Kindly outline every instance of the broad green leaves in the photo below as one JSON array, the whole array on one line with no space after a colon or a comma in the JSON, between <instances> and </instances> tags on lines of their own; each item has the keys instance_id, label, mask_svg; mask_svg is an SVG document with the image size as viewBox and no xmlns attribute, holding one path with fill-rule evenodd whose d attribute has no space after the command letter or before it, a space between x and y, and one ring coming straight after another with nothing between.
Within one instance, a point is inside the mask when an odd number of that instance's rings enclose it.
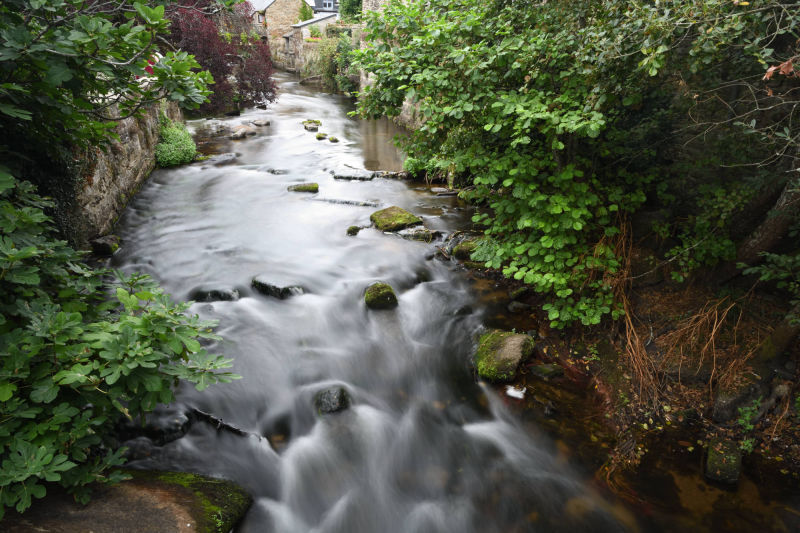
<instances>
[{"instance_id":1,"label":"broad green leaves","mask_svg":"<svg viewBox=\"0 0 800 533\"><path fill-rule=\"evenodd\" d=\"M81 255L52 237L50 222L41 209L49 204L34 194L31 184L16 181L0 167L0 291L5 296L0 302L0 499L0 517L9 506L23 512L34 498L45 496L43 481L58 482L84 500L83 484L95 481L111 481L103 475L109 467L121 463L120 454L110 452L106 441L117 416L139 416L153 409L157 403L173 400L172 389L179 378L194 383L198 389L237 378L226 371L232 361L208 353L198 339L219 339L212 331L213 324L185 314L189 304L175 304L145 276L120 277L118 286L110 288L116 299L110 302L105 288L101 284L105 271L94 271L80 263Z\"/></svg>"}]
</instances>

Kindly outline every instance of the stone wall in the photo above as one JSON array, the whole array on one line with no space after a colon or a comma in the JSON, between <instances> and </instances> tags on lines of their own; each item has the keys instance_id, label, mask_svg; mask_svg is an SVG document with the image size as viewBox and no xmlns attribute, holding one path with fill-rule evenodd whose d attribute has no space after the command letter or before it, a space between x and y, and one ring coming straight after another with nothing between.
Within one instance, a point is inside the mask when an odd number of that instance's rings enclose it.
<instances>
[{"instance_id":1,"label":"stone wall","mask_svg":"<svg viewBox=\"0 0 800 533\"><path fill-rule=\"evenodd\" d=\"M182 113L175 103L161 105L154 104L148 107L141 116L124 119L117 124L115 131L119 137L103 149L93 147L76 156L81 160L73 168L78 175L73 177L73 197L57 198L57 222L70 242L78 248L86 248L91 240L110 232L119 215L129 200L155 167L154 150L159 138L159 114L162 109L169 118L176 121L182 121Z\"/></svg>"}]
</instances>

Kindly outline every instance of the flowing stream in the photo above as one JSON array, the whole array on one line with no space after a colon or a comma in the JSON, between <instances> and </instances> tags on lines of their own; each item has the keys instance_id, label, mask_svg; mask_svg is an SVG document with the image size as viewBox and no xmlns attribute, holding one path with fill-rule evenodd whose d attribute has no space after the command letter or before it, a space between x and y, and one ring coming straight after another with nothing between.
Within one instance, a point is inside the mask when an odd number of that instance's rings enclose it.
<instances>
[{"instance_id":1,"label":"flowing stream","mask_svg":"<svg viewBox=\"0 0 800 533\"><path fill-rule=\"evenodd\" d=\"M189 123L200 132L261 118L272 122L243 141L218 140L213 151L237 153L235 159L215 159L171 170L157 170L125 212L117 228L125 244L113 261L119 269L151 273L177 300L189 300L201 290L239 291L238 300L194 303L191 311L219 322L218 332L226 339L210 348L234 360L233 370L244 378L199 392L185 386L178 394L179 409L198 408L252 434L242 436L197 422L184 437L165 445L159 454L135 465L194 471L235 480L254 495L255 502L239 529L244 532L546 532L600 532L641 530L627 510L597 494L588 480L564 461L549 438L522 424L497 391L476 382L469 364L476 336L484 326L487 310L458 264L432 258L435 246L364 228L356 237L345 235L349 225L368 226L370 214L379 207L397 205L423 217L427 228L448 232L466 227L471 213L453 197L438 196L423 185L382 178L366 181L336 181L329 171L346 168L400 170L401 158L391 144L392 127L386 122L361 122L347 117L349 101L301 86L287 75L279 75L280 97L268 110L251 110L239 117ZM392 284L399 296L399 307L389 311L369 311L362 300L365 287L378 279ZM351 397L351 407L333 414L318 414L313 400L318 391L343 387ZM256 275L279 286L301 285L306 293L285 299L263 296L249 286ZM303 119L321 119L320 131L339 137L340 142L319 141L300 124ZM308 181L319 182L318 194L288 192L287 186Z\"/></svg>"}]
</instances>

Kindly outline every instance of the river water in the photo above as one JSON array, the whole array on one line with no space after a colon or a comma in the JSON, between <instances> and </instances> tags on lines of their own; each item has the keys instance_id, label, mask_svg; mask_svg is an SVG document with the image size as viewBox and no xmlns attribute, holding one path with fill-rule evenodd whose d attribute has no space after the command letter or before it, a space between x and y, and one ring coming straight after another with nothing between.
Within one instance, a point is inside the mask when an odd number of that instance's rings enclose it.
<instances>
[{"instance_id":1,"label":"river water","mask_svg":"<svg viewBox=\"0 0 800 533\"><path fill-rule=\"evenodd\" d=\"M125 244L113 260L119 269L151 273L177 300L188 300L200 290L239 290L238 300L195 303L191 312L219 321L218 332L226 339L210 348L234 360L233 370L244 378L199 392L187 386L178 393L178 409L201 409L253 435L244 436L196 422L186 436L164 446L159 456L135 463L139 466L194 471L235 480L253 494L256 501L238 530L244 532L316 532L367 533L564 531L599 532L643 530L622 506L597 494L588 478L566 463L551 440L508 410L506 399L474 379L469 360L489 312L462 270L455 264L431 258L436 245L416 242L366 228L354 237L345 235L349 225L367 226L374 207L339 202L367 202L382 207L397 205L423 217L427 228L448 232L468 226L471 212L452 197L437 196L424 185L380 178L369 181L335 181L330 170L359 169L400 170L402 159L390 142L395 129L386 122L360 122L348 117L349 101L302 86L287 75L279 75L280 97L268 110L251 110L239 117L189 123L200 134L258 118L272 122L244 141L219 140L205 146L208 150L238 154L225 164L215 160L155 172L123 215L118 228ZM390 311L368 311L363 301L364 288L378 279L390 283L398 293L399 307ZM314 406L315 393L342 386L352 399L349 409L321 416ZM306 293L282 300L258 294L249 287L255 275L280 286L301 285ZM318 140L300 124L303 119L321 119L321 131L339 137L339 143ZM308 181L319 182L318 194L288 192L287 186Z\"/></svg>"}]
</instances>

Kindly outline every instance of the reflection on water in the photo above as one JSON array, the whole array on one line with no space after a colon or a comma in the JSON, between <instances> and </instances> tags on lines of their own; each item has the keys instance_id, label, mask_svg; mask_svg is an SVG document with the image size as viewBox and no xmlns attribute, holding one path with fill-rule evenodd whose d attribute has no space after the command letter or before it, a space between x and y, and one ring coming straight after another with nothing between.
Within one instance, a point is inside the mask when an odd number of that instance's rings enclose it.
<instances>
[{"instance_id":1,"label":"reflection on water","mask_svg":"<svg viewBox=\"0 0 800 533\"><path fill-rule=\"evenodd\" d=\"M403 162L402 154L398 153L393 145L393 141L396 136L403 136L407 134L406 130L387 119L383 118L378 120L360 121L363 141L364 167L369 170L383 170L398 171L402 170Z\"/></svg>"}]
</instances>

